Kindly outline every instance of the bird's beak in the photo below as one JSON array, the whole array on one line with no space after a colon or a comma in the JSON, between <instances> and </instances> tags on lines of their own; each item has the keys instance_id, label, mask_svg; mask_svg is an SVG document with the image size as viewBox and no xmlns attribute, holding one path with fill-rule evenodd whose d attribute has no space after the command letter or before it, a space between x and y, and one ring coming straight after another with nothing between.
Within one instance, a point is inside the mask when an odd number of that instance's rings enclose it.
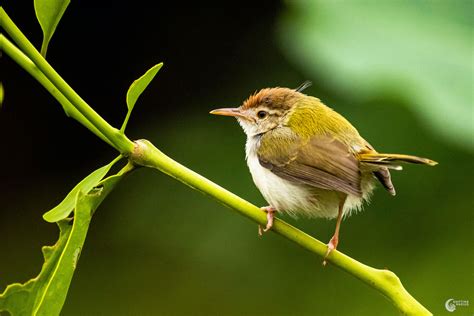
<instances>
[{"instance_id":1,"label":"bird's beak","mask_svg":"<svg viewBox=\"0 0 474 316\"><path fill-rule=\"evenodd\" d=\"M221 109L217 109L210 111L210 114L226 116L240 117L241 118L249 120L246 114L242 112L240 108L219 108Z\"/></svg>"}]
</instances>

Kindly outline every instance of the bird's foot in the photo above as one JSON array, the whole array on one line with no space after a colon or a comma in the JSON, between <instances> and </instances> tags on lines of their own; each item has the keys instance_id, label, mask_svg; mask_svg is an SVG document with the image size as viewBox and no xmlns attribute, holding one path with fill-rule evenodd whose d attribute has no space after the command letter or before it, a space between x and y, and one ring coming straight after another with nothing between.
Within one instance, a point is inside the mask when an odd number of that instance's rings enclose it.
<instances>
[{"instance_id":1,"label":"bird's foot","mask_svg":"<svg viewBox=\"0 0 474 316\"><path fill-rule=\"evenodd\" d=\"M338 242L338 236L334 235L331 239L327 245L328 248L323 261L323 266L326 266L327 262L327 260L326 260L330 253L337 248Z\"/></svg>"},{"instance_id":2,"label":"bird's foot","mask_svg":"<svg viewBox=\"0 0 474 316\"><path fill-rule=\"evenodd\" d=\"M261 211L262 209L267 215L267 223L265 228L264 228L260 225L258 225L258 232L259 236L262 236L264 232L266 232L272 228L273 224L274 214L276 210L275 208L270 206L265 206L267 207L261 207Z\"/></svg>"}]
</instances>

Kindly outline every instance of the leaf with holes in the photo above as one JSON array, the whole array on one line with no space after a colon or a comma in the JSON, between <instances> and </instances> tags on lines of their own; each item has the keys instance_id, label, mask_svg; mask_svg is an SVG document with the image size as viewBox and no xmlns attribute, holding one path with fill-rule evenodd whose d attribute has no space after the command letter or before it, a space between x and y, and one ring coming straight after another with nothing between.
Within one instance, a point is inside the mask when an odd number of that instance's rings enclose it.
<instances>
[{"instance_id":1,"label":"leaf with holes","mask_svg":"<svg viewBox=\"0 0 474 316\"><path fill-rule=\"evenodd\" d=\"M75 214L74 219L64 219L57 223L60 229L60 237L54 246L46 246L42 248L45 261L39 275L23 284L17 283L9 285L0 296L0 311L7 311L12 315L59 315L66 298L68 290L82 250L93 213L104 199L113 189L123 177L123 174L109 177L100 183L100 188L95 189L86 194L82 191L78 191L76 195Z\"/></svg>"}]
</instances>

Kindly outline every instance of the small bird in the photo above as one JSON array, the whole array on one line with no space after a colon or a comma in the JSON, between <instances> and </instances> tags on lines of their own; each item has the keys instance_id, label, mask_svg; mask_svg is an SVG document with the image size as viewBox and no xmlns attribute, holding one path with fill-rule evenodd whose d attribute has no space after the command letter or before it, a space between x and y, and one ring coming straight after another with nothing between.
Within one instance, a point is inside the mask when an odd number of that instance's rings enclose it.
<instances>
[{"instance_id":1,"label":"small bird","mask_svg":"<svg viewBox=\"0 0 474 316\"><path fill-rule=\"evenodd\" d=\"M391 195L395 195L395 189L392 183L389 169L402 170L400 162L423 164L433 166L438 163L429 159L409 155L378 153L365 139L360 136L356 128L342 116L324 104L317 98L301 93L312 83L306 82L294 89L280 87L263 89L253 94L238 108L223 108L212 110L211 114L236 117L247 136L246 147L246 160L254 182L269 205L261 209L267 213L267 224L265 228L259 227L259 235L271 229L275 212L283 212L294 216L303 215L312 218L320 217L330 219L337 218L335 232L327 245L328 247L323 263L325 265L327 256L338 246L340 225L343 218L360 209L364 201L368 200L378 180Z\"/></svg>"}]
</instances>

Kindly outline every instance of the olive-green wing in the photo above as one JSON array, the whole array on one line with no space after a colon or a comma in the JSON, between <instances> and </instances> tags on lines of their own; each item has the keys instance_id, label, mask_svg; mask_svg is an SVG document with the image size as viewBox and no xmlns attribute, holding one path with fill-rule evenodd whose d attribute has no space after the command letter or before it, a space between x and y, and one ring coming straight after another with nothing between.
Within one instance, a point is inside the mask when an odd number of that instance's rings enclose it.
<instances>
[{"instance_id":1,"label":"olive-green wing","mask_svg":"<svg viewBox=\"0 0 474 316\"><path fill-rule=\"evenodd\" d=\"M356 158L343 143L326 136L315 136L309 139L303 139L294 134L289 128L277 128L263 135L261 139L257 154L261 165L282 178L297 183L304 184L323 189L337 191L358 196L362 195L360 184L360 177L359 162Z\"/></svg>"}]
</instances>

